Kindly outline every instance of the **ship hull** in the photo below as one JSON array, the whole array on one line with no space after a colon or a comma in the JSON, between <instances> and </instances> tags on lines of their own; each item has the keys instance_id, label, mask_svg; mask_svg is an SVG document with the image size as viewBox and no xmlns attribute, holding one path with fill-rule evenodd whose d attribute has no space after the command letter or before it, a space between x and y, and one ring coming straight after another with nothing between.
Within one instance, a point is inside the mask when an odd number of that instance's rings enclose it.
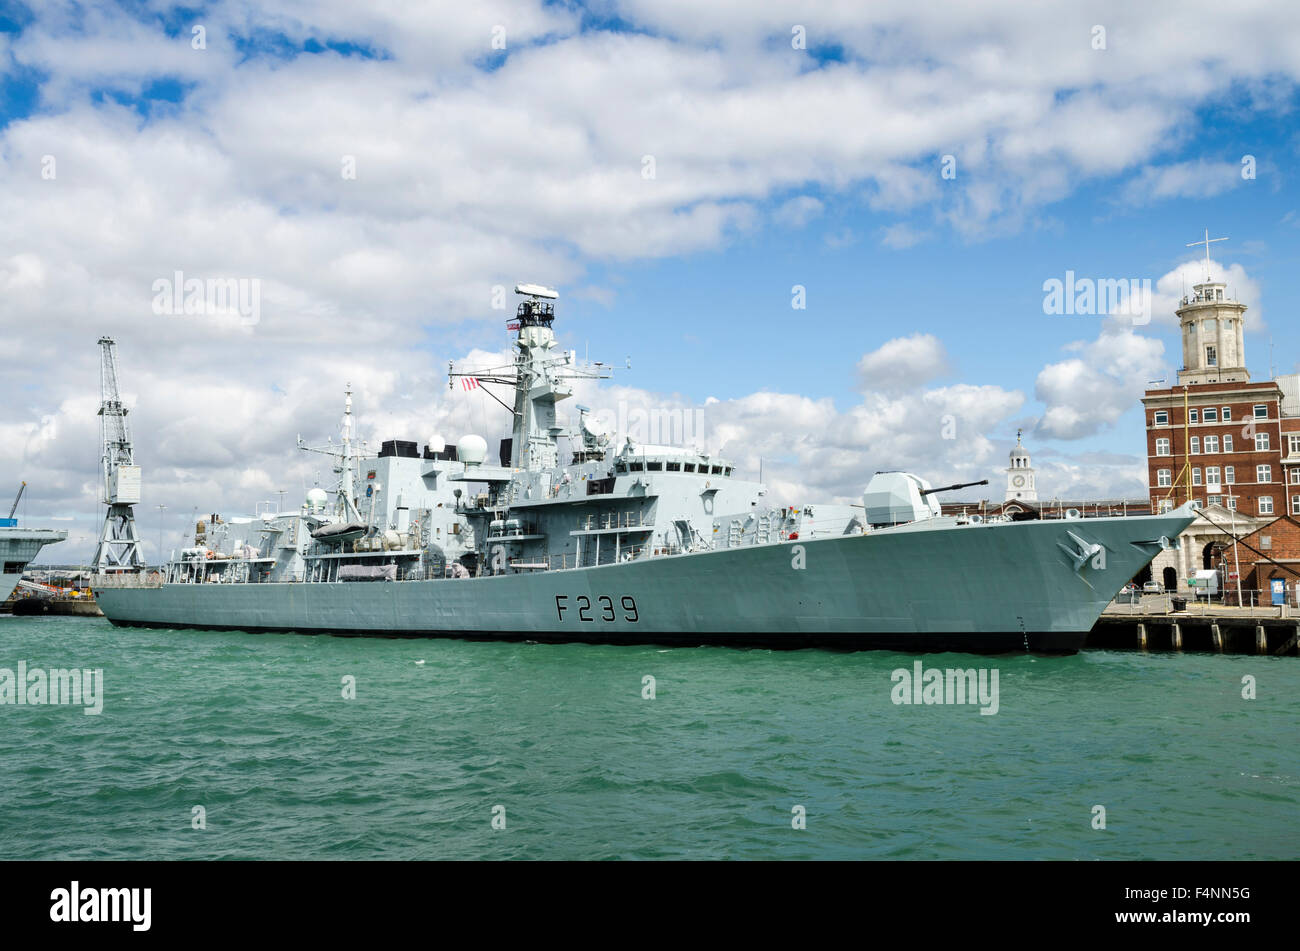
<instances>
[{"instance_id":1,"label":"ship hull","mask_svg":"<svg viewBox=\"0 0 1300 951\"><path fill-rule=\"evenodd\" d=\"M319 633L354 636L439 636L560 642L641 643L988 652L1023 650L1062 653L1077 651L1101 612L1122 586L1159 552L1159 537L1175 538L1192 517L1174 515L904 529L647 559L617 565L458 580L320 583L172 584L156 588L104 588L95 594L104 613L114 624L180 628ZM1070 533L1105 551L1080 567Z\"/></svg>"}]
</instances>

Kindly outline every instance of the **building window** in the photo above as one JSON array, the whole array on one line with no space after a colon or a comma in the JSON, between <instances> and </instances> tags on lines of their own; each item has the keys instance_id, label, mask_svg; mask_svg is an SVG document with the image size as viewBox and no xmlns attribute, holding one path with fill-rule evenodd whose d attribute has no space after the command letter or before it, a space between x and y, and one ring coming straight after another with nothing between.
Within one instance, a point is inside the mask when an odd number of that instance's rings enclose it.
<instances>
[{"instance_id":1,"label":"building window","mask_svg":"<svg viewBox=\"0 0 1300 951\"><path fill-rule=\"evenodd\" d=\"M1233 444L1233 437L1229 434L1225 434L1223 437L1223 451L1226 453L1230 453L1234 451Z\"/></svg>"},{"instance_id":2,"label":"building window","mask_svg":"<svg viewBox=\"0 0 1300 951\"><path fill-rule=\"evenodd\" d=\"M1166 438L1158 438L1156 441L1156 456L1169 456L1171 443L1170 439Z\"/></svg>"},{"instance_id":3,"label":"building window","mask_svg":"<svg viewBox=\"0 0 1300 951\"><path fill-rule=\"evenodd\" d=\"M1222 422L1230 422L1232 419L1232 415L1231 408L1225 405L1222 409Z\"/></svg>"},{"instance_id":4,"label":"building window","mask_svg":"<svg viewBox=\"0 0 1300 951\"><path fill-rule=\"evenodd\" d=\"M1217 436L1210 435L1205 437L1204 444L1205 453L1218 453L1219 449L1219 437Z\"/></svg>"},{"instance_id":5,"label":"building window","mask_svg":"<svg viewBox=\"0 0 1300 951\"><path fill-rule=\"evenodd\" d=\"M1207 486L1216 486L1221 484L1221 470L1218 466L1206 467L1205 474L1206 482Z\"/></svg>"},{"instance_id":6,"label":"building window","mask_svg":"<svg viewBox=\"0 0 1300 951\"><path fill-rule=\"evenodd\" d=\"M1195 423L1199 422L1199 411L1193 408L1189 412L1189 420L1191 423Z\"/></svg>"},{"instance_id":7,"label":"building window","mask_svg":"<svg viewBox=\"0 0 1300 951\"><path fill-rule=\"evenodd\" d=\"M1300 468L1292 468L1290 471L1290 484L1300 484Z\"/></svg>"},{"instance_id":8,"label":"building window","mask_svg":"<svg viewBox=\"0 0 1300 951\"><path fill-rule=\"evenodd\" d=\"M1224 478L1225 484L1235 484L1235 467L1231 466L1227 466L1224 470Z\"/></svg>"},{"instance_id":9,"label":"building window","mask_svg":"<svg viewBox=\"0 0 1300 951\"><path fill-rule=\"evenodd\" d=\"M1293 495L1291 498L1291 514L1296 515L1300 515L1300 495Z\"/></svg>"},{"instance_id":10,"label":"building window","mask_svg":"<svg viewBox=\"0 0 1300 951\"><path fill-rule=\"evenodd\" d=\"M1192 483L1196 486L1202 485L1202 471L1200 467L1194 467L1192 471Z\"/></svg>"},{"instance_id":11,"label":"building window","mask_svg":"<svg viewBox=\"0 0 1300 951\"><path fill-rule=\"evenodd\" d=\"M1229 496L1227 502L1227 508L1232 511L1237 511L1237 497Z\"/></svg>"},{"instance_id":12,"label":"building window","mask_svg":"<svg viewBox=\"0 0 1300 951\"><path fill-rule=\"evenodd\" d=\"M1207 503L1213 505L1222 505L1222 496L1218 495L1208 495L1207 498Z\"/></svg>"},{"instance_id":13,"label":"building window","mask_svg":"<svg viewBox=\"0 0 1300 951\"><path fill-rule=\"evenodd\" d=\"M1167 469L1159 469L1157 475L1157 483L1158 487L1167 487L1171 486L1171 470Z\"/></svg>"},{"instance_id":14,"label":"building window","mask_svg":"<svg viewBox=\"0 0 1300 951\"><path fill-rule=\"evenodd\" d=\"M1259 514L1264 515L1269 515L1273 514L1273 500L1271 496L1261 496L1258 501L1259 507Z\"/></svg>"},{"instance_id":15,"label":"building window","mask_svg":"<svg viewBox=\"0 0 1300 951\"><path fill-rule=\"evenodd\" d=\"M1296 434L1288 434L1288 440L1289 454L1294 455L1300 455L1300 434Z\"/></svg>"},{"instance_id":16,"label":"building window","mask_svg":"<svg viewBox=\"0 0 1300 951\"><path fill-rule=\"evenodd\" d=\"M1217 366L1217 351L1215 346L1211 345L1206 347L1206 366Z\"/></svg>"},{"instance_id":17,"label":"building window","mask_svg":"<svg viewBox=\"0 0 1300 951\"><path fill-rule=\"evenodd\" d=\"M1200 454L1200 437L1191 437L1190 444L1190 454Z\"/></svg>"},{"instance_id":18,"label":"building window","mask_svg":"<svg viewBox=\"0 0 1300 951\"><path fill-rule=\"evenodd\" d=\"M1256 404L1253 408L1253 414L1255 419L1268 419L1268 408L1267 404Z\"/></svg>"},{"instance_id":19,"label":"building window","mask_svg":"<svg viewBox=\"0 0 1300 951\"><path fill-rule=\"evenodd\" d=\"M1257 483L1271 483L1271 465L1257 465Z\"/></svg>"},{"instance_id":20,"label":"building window","mask_svg":"<svg viewBox=\"0 0 1300 951\"><path fill-rule=\"evenodd\" d=\"M1158 501L1157 514L1164 514L1172 511L1173 503L1171 499L1163 499Z\"/></svg>"},{"instance_id":21,"label":"building window","mask_svg":"<svg viewBox=\"0 0 1300 951\"><path fill-rule=\"evenodd\" d=\"M1217 409L1213 408L1207 408L1203 410L1203 420L1206 422L1213 422L1217 421Z\"/></svg>"},{"instance_id":22,"label":"building window","mask_svg":"<svg viewBox=\"0 0 1300 951\"><path fill-rule=\"evenodd\" d=\"M1270 450L1270 434L1266 433L1255 433L1255 451L1266 451Z\"/></svg>"}]
</instances>

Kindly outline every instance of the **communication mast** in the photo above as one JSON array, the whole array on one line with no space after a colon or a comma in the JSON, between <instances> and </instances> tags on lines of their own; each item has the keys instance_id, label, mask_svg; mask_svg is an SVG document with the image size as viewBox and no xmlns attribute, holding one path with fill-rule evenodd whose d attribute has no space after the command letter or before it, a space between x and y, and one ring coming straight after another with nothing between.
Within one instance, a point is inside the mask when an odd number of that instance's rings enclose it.
<instances>
[{"instance_id":1,"label":"communication mast","mask_svg":"<svg viewBox=\"0 0 1300 951\"><path fill-rule=\"evenodd\" d=\"M98 340L101 351L101 406L98 413L101 419L102 453L101 457L103 501L108 507L93 563L97 572L141 570L145 565L136 528L133 506L141 501L141 469L134 463L133 449L126 417L127 411L121 402L117 379L115 344L112 338L105 336Z\"/></svg>"}]
</instances>

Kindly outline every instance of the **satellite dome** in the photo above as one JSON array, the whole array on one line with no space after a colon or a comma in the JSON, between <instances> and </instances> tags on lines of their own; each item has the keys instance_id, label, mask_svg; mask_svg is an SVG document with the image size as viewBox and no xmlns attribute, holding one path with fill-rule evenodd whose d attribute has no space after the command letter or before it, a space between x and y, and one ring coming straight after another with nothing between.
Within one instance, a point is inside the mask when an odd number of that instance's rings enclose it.
<instances>
[{"instance_id":1,"label":"satellite dome","mask_svg":"<svg viewBox=\"0 0 1300 951\"><path fill-rule=\"evenodd\" d=\"M426 446L431 452L438 453L445 451L445 442L442 437L435 433L428 436L426 442Z\"/></svg>"},{"instance_id":2,"label":"satellite dome","mask_svg":"<svg viewBox=\"0 0 1300 951\"><path fill-rule=\"evenodd\" d=\"M457 447L459 460L466 465L479 465L485 460L487 453L487 444L485 438L472 434L462 437Z\"/></svg>"},{"instance_id":3,"label":"satellite dome","mask_svg":"<svg viewBox=\"0 0 1300 951\"><path fill-rule=\"evenodd\" d=\"M324 490L318 487L314 487L307 492L306 501L309 507L313 509L324 507L328 500L328 495Z\"/></svg>"}]
</instances>

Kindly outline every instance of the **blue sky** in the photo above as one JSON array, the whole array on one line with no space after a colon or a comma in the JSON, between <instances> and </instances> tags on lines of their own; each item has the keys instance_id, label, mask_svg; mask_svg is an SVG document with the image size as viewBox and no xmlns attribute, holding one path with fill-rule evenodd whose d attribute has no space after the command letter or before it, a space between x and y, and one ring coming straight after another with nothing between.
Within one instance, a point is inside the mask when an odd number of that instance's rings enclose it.
<instances>
[{"instance_id":1,"label":"blue sky","mask_svg":"<svg viewBox=\"0 0 1300 951\"><path fill-rule=\"evenodd\" d=\"M1248 303L1247 355L1254 375L1298 370L1295 282L1300 203L1295 177L1298 14L1248 4L1227 18L1212 4L1035 6L993 3L940 13L901 3L827 5L813 14L800 4L662 3L428 5L400 17L346 3L6 4L0 8L1 321L10 345L0 435L19 450L0 477L31 482L28 517L70 520L78 546L95 526L97 335L116 336L151 499L173 511L243 507L316 478L292 450L295 435L331 432L344 379L357 385L360 420L374 440L504 426L503 414L446 390L445 365L488 361L508 347L503 314L488 307L493 286L532 280L559 286L561 343L616 365L633 358L603 398L648 407L702 407L715 447L766 473L781 496L853 498L871 470L904 466L936 480L989 477L996 492L1017 427L1025 428L1045 494L1142 496L1140 389L1181 364L1171 303L1199 256L1185 245L1210 229L1214 266ZM1077 277L1148 280L1155 291L1151 324L1043 313L1044 280ZM195 278L259 281L261 309L256 322L235 314L161 315L151 308L153 283L180 270ZM959 418L959 439L941 441L939 419ZM806 310L791 308L792 286L806 288Z\"/></svg>"}]
</instances>

